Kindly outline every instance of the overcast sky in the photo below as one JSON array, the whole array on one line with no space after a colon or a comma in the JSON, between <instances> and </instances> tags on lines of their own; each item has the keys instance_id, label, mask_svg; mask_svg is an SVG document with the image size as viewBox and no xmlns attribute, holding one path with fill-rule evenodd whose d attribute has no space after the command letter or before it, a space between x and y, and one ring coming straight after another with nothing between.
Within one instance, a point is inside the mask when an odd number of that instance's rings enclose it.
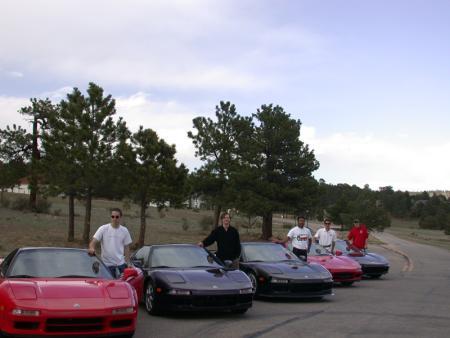
<instances>
[{"instance_id":1,"label":"overcast sky","mask_svg":"<svg viewBox=\"0 0 450 338\"><path fill-rule=\"evenodd\" d=\"M118 113L135 132L139 125L156 130L167 142L176 144L178 159L192 169L202 164L194 157L194 149L186 132L192 128L192 119L197 116L212 116L220 100L232 101L241 115L250 115L263 104L279 104L294 118L302 121L301 138L313 149L321 166L313 175L330 183L368 184L373 190L390 184L396 190L417 190L450 189L450 1L444 0L340 0L281 0L129 1L112 0L40 1L5 0L0 3L0 129L14 123L29 127L17 110L26 105L31 97L50 98L56 103L75 86L85 92L89 82L95 82L116 99Z\"/></svg>"}]
</instances>

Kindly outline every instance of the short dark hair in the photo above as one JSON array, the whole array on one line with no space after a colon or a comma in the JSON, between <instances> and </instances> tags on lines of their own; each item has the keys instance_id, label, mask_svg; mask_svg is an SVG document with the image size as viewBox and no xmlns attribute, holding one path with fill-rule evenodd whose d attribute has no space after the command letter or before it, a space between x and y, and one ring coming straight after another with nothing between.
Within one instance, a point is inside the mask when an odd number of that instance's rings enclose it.
<instances>
[{"instance_id":1,"label":"short dark hair","mask_svg":"<svg viewBox=\"0 0 450 338\"><path fill-rule=\"evenodd\" d=\"M224 212L220 215L220 219L223 220L224 219L226 215L230 216L230 218L231 218L230 214L228 212Z\"/></svg>"},{"instance_id":2,"label":"short dark hair","mask_svg":"<svg viewBox=\"0 0 450 338\"><path fill-rule=\"evenodd\" d=\"M331 222L331 219L329 218L324 218L324 222L323 220L324 224L326 222Z\"/></svg>"},{"instance_id":3,"label":"short dark hair","mask_svg":"<svg viewBox=\"0 0 450 338\"><path fill-rule=\"evenodd\" d=\"M300 219L305 219L306 220L305 216L301 215L297 216L297 221Z\"/></svg>"},{"instance_id":4,"label":"short dark hair","mask_svg":"<svg viewBox=\"0 0 450 338\"><path fill-rule=\"evenodd\" d=\"M114 211L119 213L122 218L122 212L120 208L111 208L111 213Z\"/></svg>"}]
</instances>

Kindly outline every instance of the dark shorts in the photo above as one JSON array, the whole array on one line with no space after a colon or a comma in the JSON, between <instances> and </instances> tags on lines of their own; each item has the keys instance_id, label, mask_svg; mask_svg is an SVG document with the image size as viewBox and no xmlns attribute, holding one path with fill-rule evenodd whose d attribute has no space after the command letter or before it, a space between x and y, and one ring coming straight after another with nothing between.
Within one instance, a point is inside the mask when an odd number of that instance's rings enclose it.
<instances>
[{"instance_id":1,"label":"dark shorts","mask_svg":"<svg viewBox=\"0 0 450 338\"><path fill-rule=\"evenodd\" d=\"M121 264L123 265L115 266L107 266L109 270L113 276L115 278L119 278L120 276L123 272L127 266L127 264Z\"/></svg>"},{"instance_id":2,"label":"dark shorts","mask_svg":"<svg viewBox=\"0 0 450 338\"><path fill-rule=\"evenodd\" d=\"M307 260L308 250L300 249L293 247L293 253L299 258L305 261Z\"/></svg>"}]
</instances>

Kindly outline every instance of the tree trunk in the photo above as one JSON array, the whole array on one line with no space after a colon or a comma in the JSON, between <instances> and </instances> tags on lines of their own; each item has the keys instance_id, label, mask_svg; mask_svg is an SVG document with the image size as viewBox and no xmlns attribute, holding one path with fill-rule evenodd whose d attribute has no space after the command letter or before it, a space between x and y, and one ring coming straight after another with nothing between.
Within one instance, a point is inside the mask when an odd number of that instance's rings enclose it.
<instances>
[{"instance_id":1,"label":"tree trunk","mask_svg":"<svg viewBox=\"0 0 450 338\"><path fill-rule=\"evenodd\" d=\"M272 219L273 213L271 212L267 212L263 217L262 232L261 237L263 240L267 240L272 237Z\"/></svg>"},{"instance_id":2,"label":"tree trunk","mask_svg":"<svg viewBox=\"0 0 450 338\"><path fill-rule=\"evenodd\" d=\"M74 219L75 215L74 208L74 201L75 199L74 194L70 193L69 196L69 215L68 234L68 242L73 242L74 240Z\"/></svg>"},{"instance_id":3,"label":"tree trunk","mask_svg":"<svg viewBox=\"0 0 450 338\"><path fill-rule=\"evenodd\" d=\"M147 203L145 199L143 199L142 201L141 199L140 216L140 229L138 242L138 246L139 248L143 246L145 242L146 222L146 215Z\"/></svg>"},{"instance_id":4,"label":"tree trunk","mask_svg":"<svg viewBox=\"0 0 450 338\"><path fill-rule=\"evenodd\" d=\"M90 225L91 219L92 199L92 195L91 190L89 187L88 192L86 198L85 217L83 233L83 242L87 244L89 243L90 237Z\"/></svg>"},{"instance_id":5,"label":"tree trunk","mask_svg":"<svg viewBox=\"0 0 450 338\"><path fill-rule=\"evenodd\" d=\"M1 191L1 195L0 200L1 205L3 206L4 202L4 190L2 187Z\"/></svg>"},{"instance_id":6,"label":"tree trunk","mask_svg":"<svg viewBox=\"0 0 450 338\"><path fill-rule=\"evenodd\" d=\"M219 225L219 221L221 210L221 205L216 205L214 211L214 228L217 228Z\"/></svg>"},{"instance_id":7,"label":"tree trunk","mask_svg":"<svg viewBox=\"0 0 450 338\"><path fill-rule=\"evenodd\" d=\"M40 157L38 146L38 128L37 117L35 116L33 121L32 146L31 172L29 186L30 192L30 196L29 201L30 209L35 212L37 211L37 192L38 188L37 167L37 162Z\"/></svg>"}]
</instances>

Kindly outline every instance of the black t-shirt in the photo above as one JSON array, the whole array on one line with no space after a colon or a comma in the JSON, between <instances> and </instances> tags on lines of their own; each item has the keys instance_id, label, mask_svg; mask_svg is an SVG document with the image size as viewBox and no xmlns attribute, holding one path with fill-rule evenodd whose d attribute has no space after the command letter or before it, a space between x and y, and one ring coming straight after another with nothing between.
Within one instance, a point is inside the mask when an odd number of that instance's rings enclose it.
<instances>
[{"instance_id":1,"label":"black t-shirt","mask_svg":"<svg viewBox=\"0 0 450 338\"><path fill-rule=\"evenodd\" d=\"M219 226L211 232L209 236L203 240L203 245L206 247L217 241L217 251L216 255L222 260L234 260L240 257L241 251L240 239L238 231L233 226L229 226L227 231L223 226Z\"/></svg>"}]
</instances>

